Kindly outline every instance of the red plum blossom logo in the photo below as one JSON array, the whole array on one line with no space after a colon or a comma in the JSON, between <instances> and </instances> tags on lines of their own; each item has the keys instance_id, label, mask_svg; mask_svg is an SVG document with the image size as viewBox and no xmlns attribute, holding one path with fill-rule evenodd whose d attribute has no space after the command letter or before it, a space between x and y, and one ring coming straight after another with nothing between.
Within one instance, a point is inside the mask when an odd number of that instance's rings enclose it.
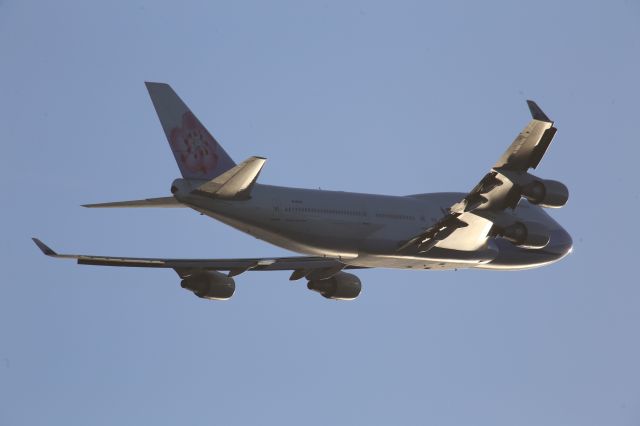
<instances>
[{"instance_id":1,"label":"red plum blossom logo","mask_svg":"<svg viewBox=\"0 0 640 426\"><path fill-rule=\"evenodd\" d=\"M181 169L205 175L216 168L218 162L217 143L205 128L204 128L191 111L183 113L181 127L174 127L170 133L170 142L172 149L181 165Z\"/></svg>"}]
</instances>

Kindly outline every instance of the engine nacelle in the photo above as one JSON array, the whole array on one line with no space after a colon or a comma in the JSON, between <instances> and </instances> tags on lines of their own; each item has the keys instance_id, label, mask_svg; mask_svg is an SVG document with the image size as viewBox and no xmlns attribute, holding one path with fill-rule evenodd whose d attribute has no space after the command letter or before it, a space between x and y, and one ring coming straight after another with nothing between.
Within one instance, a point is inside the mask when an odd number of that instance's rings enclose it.
<instances>
[{"instance_id":1,"label":"engine nacelle","mask_svg":"<svg viewBox=\"0 0 640 426\"><path fill-rule=\"evenodd\" d=\"M545 226L536 222L516 222L508 226L507 226L500 230L499 235L520 247L530 249L540 249L545 247L549 243L550 239L549 232Z\"/></svg>"},{"instance_id":2,"label":"engine nacelle","mask_svg":"<svg viewBox=\"0 0 640 426\"><path fill-rule=\"evenodd\" d=\"M522 196L526 197L531 203L548 208L558 208L562 207L567 203L569 196L568 188L562 183L558 181L535 178L527 184L522 186Z\"/></svg>"},{"instance_id":3,"label":"engine nacelle","mask_svg":"<svg viewBox=\"0 0 640 426\"><path fill-rule=\"evenodd\" d=\"M219 272L213 271L200 271L186 278L181 281L181 287L193 292L197 296L201 298L215 300L226 300L232 297L235 291L235 283L233 279Z\"/></svg>"},{"instance_id":4,"label":"engine nacelle","mask_svg":"<svg viewBox=\"0 0 640 426\"><path fill-rule=\"evenodd\" d=\"M310 280L307 285L308 289L319 293L326 298L336 300L353 300L360 294L362 287L360 279L356 276L352 274L341 272L339 272L328 279L316 280Z\"/></svg>"}]
</instances>

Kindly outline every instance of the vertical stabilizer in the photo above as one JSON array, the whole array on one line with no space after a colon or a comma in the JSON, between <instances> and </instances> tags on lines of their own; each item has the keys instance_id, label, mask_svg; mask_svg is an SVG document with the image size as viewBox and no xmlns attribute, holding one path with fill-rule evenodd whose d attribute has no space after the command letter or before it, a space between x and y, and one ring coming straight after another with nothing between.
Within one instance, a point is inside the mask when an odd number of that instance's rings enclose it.
<instances>
[{"instance_id":1,"label":"vertical stabilizer","mask_svg":"<svg viewBox=\"0 0 640 426\"><path fill-rule=\"evenodd\" d=\"M168 84L147 82L146 86L170 146L183 177L187 179L204 179L209 180L214 178L234 167L235 164L225 151Z\"/></svg>"}]
</instances>

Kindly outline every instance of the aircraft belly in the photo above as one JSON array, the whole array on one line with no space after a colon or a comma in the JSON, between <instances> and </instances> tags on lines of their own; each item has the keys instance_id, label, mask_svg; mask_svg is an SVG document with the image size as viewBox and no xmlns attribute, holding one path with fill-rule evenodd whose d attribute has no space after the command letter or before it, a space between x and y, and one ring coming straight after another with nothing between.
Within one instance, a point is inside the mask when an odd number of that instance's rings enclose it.
<instances>
[{"instance_id":1,"label":"aircraft belly","mask_svg":"<svg viewBox=\"0 0 640 426\"><path fill-rule=\"evenodd\" d=\"M424 226L424 220L403 220L376 217L373 213L363 217L353 215L345 218L329 218L307 211L303 214L296 212L281 201L284 197L280 194L259 189L251 200L243 201L226 201L200 197L182 200L186 204L198 211L250 235L286 249L310 255L338 256L344 258L353 258L363 253L391 256L373 261L395 258L398 244L418 233ZM399 197L384 197L384 201L377 203L384 206L392 205L397 198L405 209L401 211L420 216L415 206L420 201ZM354 210L359 205L371 212L387 209L365 202L355 205ZM344 197L344 194L333 194L323 205L331 205L334 197ZM423 260L418 260L414 267L425 268ZM390 267L407 267L401 261L399 265ZM388 264L393 265L395 261L385 260ZM345 200L342 205L349 205ZM436 262L429 267L437 266Z\"/></svg>"},{"instance_id":2,"label":"aircraft belly","mask_svg":"<svg viewBox=\"0 0 640 426\"><path fill-rule=\"evenodd\" d=\"M282 219L266 226L286 243L285 247L292 250L321 255L353 257L357 255L357 247L364 236L361 229L355 224L328 222L320 220L292 220Z\"/></svg>"},{"instance_id":3,"label":"aircraft belly","mask_svg":"<svg viewBox=\"0 0 640 426\"><path fill-rule=\"evenodd\" d=\"M356 248L357 236L345 232L346 226L338 227L327 224L313 224L312 226L306 221L289 222L279 218L263 218L259 221L254 218L240 217L204 209L197 208L200 212L259 239L292 251L312 255L320 255L344 257L353 257L357 256Z\"/></svg>"},{"instance_id":4,"label":"aircraft belly","mask_svg":"<svg viewBox=\"0 0 640 426\"><path fill-rule=\"evenodd\" d=\"M345 261L348 265L353 266L372 268L410 269L422 270L427 269L437 270L452 269L457 269L468 268L476 265L470 265L467 263L457 263L445 261L439 261L428 259L424 259L405 257L401 257L390 255L361 255L352 259L346 259Z\"/></svg>"}]
</instances>

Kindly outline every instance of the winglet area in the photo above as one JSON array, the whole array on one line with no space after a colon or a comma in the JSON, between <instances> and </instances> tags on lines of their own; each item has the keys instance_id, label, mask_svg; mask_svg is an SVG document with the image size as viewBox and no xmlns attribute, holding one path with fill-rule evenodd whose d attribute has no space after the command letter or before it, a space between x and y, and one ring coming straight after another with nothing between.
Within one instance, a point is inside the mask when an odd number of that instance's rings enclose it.
<instances>
[{"instance_id":1,"label":"winglet area","mask_svg":"<svg viewBox=\"0 0 640 426\"><path fill-rule=\"evenodd\" d=\"M537 120L551 123L553 122L549 118L535 102L531 100L526 100L527 104L530 110L532 117Z\"/></svg>"},{"instance_id":2,"label":"winglet area","mask_svg":"<svg viewBox=\"0 0 640 426\"><path fill-rule=\"evenodd\" d=\"M58 255L57 253L37 238L33 237L32 239L34 242L43 253L44 254L48 256L54 256L54 257Z\"/></svg>"}]
</instances>

